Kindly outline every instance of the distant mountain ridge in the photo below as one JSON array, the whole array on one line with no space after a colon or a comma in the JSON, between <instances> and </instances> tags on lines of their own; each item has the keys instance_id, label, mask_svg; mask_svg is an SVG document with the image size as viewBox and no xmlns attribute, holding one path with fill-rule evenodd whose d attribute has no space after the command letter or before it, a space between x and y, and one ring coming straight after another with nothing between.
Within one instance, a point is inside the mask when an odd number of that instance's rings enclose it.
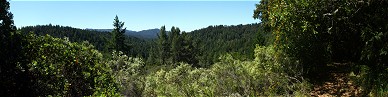
<instances>
[{"instance_id":1,"label":"distant mountain ridge","mask_svg":"<svg viewBox=\"0 0 388 97\"><path fill-rule=\"evenodd\" d=\"M124 34L135 37L142 39L155 39L157 38L157 34L158 34L160 30L156 28L155 29L151 29L139 31L136 31L126 30L126 33ZM110 32L114 29L85 29L87 30L91 30L101 32Z\"/></svg>"}]
</instances>

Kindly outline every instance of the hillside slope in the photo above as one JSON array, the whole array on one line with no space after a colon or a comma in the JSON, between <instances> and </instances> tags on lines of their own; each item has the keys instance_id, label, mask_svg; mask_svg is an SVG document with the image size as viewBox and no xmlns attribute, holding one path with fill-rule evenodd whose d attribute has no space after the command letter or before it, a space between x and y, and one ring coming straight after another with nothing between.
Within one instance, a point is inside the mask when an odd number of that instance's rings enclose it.
<instances>
[{"instance_id":1,"label":"hillside slope","mask_svg":"<svg viewBox=\"0 0 388 97\"><path fill-rule=\"evenodd\" d=\"M95 46L95 48L101 51L108 51L108 43L111 39L111 37L110 33L103 33L100 31L89 30L70 27L69 26L51 25L38 25L34 26L29 26L23 27L17 30L25 34L32 32L40 36L48 34L54 37L62 38L66 37L72 42L78 42L87 41ZM126 36L126 44L129 44L131 47L130 53L135 56L139 55L140 56L144 57L147 55L148 49L148 45L147 41L136 37L130 36Z\"/></svg>"},{"instance_id":2,"label":"hillside slope","mask_svg":"<svg viewBox=\"0 0 388 97\"><path fill-rule=\"evenodd\" d=\"M267 37L268 33L263 32L260 24L248 24L244 25L241 24L239 25L224 26L224 25L211 26L193 31L187 34L193 39L195 44L200 51L199 58L201 64L205 65L209 65L215 62L217 62L219 57L223 54L228 53L232 54L238 58L238 59L247 60L253 59L254 48L257 46L255 44L264 45L266 40L265 37Z\"/></svg>"}]
</instances>

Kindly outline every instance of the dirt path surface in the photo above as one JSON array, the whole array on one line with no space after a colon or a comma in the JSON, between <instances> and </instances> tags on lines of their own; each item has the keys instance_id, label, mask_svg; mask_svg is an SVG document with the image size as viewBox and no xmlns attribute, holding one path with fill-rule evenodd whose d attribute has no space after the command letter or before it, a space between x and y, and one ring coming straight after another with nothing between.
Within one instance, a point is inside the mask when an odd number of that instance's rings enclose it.
<instances>
[{"instance_id":1,"label":"dirt path surface","mask_svg":"<svg viewBox=\"0 0 388 97\"><path fill-rule=\"evenodd\" d=\"M317 77L323 78L320 82L314 83L314 86L311 92L310 93L311 96L316 97L360 97L361 95L362 90L361 89L359 86L355 85L353 81L351 81L348 75L350 72L348 63L336 63L328 65L329 68L327 72L319 74Z\"/></svg>"}]
</instances>

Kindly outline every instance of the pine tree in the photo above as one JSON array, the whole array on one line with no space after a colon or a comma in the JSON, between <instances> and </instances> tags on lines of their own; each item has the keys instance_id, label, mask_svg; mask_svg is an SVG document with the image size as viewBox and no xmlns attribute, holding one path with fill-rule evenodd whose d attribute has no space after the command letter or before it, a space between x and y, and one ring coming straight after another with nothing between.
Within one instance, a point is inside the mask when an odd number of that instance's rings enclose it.
<instances>
[{"instance_id":1,"label":"pine tree","mask_svg":"<svg viewBox=\"0 0 388 97\"><path fill-rule=\"evenodd\" d=\"M0 92L0 96L25 96L27 95L32 96L34 95L30 95L32 90L29 88L29 84L30 80L27 74L28 74L28 70L26 70L26 60L25 55L23 52L23 47L22 42L23 44L22 36L18 33L14 32L16 31L16 27L14 25L13 18L13 14L7 10L11 9L10 8L9 3L7 0L1 0L0 3L0 59L0 86L2 89Z\"/></svg>"},{"instance_id":2,"label":"pine tree","mask_svg":"<svg viewBox=\"0 0 388 97\"><path fill-rule=\"evenodd\" d=\"M166 64L166 60L168 59L169 53L169 49L168 38L166 33L165 26L162 26L160 30L160 33L158 35L158 40L159 54L160 56L159 57L161 64Z\"/></svg>"},{"instance_id":3,"label":"pine tree","mask_svg":"<svg viewBox=\"0 0 388 97\"><path fill-rule=\"evenodd\" d=\"M111 34L112 34L112 38L113 46L115 50L120 51L126 52L128 48L128 47L125 43L125 34L124 36L126 29L125 27L123 30L124 24L125 23L119 20L117 14L116 16L113 23L114 28Z\"/></svg>"},{"instance_id":4,"label":"pine tree","mask_svg":"<svg viewBox=\"0 0 388 97\"><path fill-rule=\"evenodd\" d=\"M194 66L195 67L201 67L198 64L198 59L195 57L198 56L198 52L199 52L198 48L195 47L192 40L193 40L192 37L188 36L186 32L182 32L182 34L180 36L181 41L180 45L181 43L179 54L180 52L179 57L179 61L185 62Z\"/></svg>"},{"instance_id":5,"label":"pine tree","mask_svg":"<svg viewBox=\"0 0 388 97\"><path fill-rule=\"evenodd\" d=\"M12 13L8 11L10 7L9 4L9 2L5 0L1 0L0 7L1 8L0 11L0 34L1 34L0 38L3 39L11 35L11 32L14 32L16 29L15 25L14 27L13 19L13 15Z\"/></svg>"},{"instance_id":6,"label":"pine tree","mask_svg":"<svg viewBox=\"0 0 388 97\"><path fill-rule=\"evenodd\" d=\"M182 60L178 59L180 58L181 48L181 41L182 41L180 37L180 29L177 27L172 27L171 29L171 33L169 37L170 37L169 39L171 43L171 57L172 63L180 62Z\"/></svg>"}]
</instances>

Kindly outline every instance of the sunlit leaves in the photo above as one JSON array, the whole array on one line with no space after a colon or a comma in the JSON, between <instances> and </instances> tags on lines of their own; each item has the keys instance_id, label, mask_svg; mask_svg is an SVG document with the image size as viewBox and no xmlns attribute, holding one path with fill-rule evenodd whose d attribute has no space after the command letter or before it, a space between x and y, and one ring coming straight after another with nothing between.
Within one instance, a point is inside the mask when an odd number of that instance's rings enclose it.
<instances>
[{"instance_id":1,"label":"sunlit leaves","mask_svg":"<svg viewBox=\"0 0 388 97\"><path fill-rule=\"evenodd\" d=\"M144 78L145 77L141 76L143 72L142 72L144 64L142 60L143 59L128 57L129 56L123 54L123 52L119 51L118 52L114 51L113 51L112 55L112 59L105 63L108 65L113 69L112 74L115 79L115 83L118 83L120 92L124 95L129 96L141 96L142 92L143 92L144 82Z\"/></svg>"},{"instance_id":2,"label":"sunlit leaves","mask_svg":"<svg viewBox=\"0 0 388 97\"><path fill-rule=\"evenodd\" d=\"M182 63L175 68L167 70L162 69L146 77L146 85L144 95L151 96L151 95L156 96L230 96L234 95L249 96L268 96L291 95L295 95L290 92L303 94L307 92L308 85L304 82L297 82L291 81L287 75L282 70L288 69L283 65L287 62L279 61L275 57L275 52L273 47L259 47L255 50L256 54L256 59L253 61L242 61L234 59L230 54L220 57L220 62L214 64L209 68L192 68L190 65ZM280 55L278 59L285 59L285 61L290 61L290 59L284 58Z\"/></svg>"},{"instance_id":3,"label":"sunlit leaves","mask_svg":"<svg viewBox=\"0 0 388 97\"><path fill-rule=\"evenodd\" d=\"M28 55L31 61L29 65L29 72L33 74L35 78L33 86L39 88L35 90L42 93L38 95L74 96L98 94L104 92L110 92L114 94L115 89L114 83L110 75L110 68L106 65L101 63L102 61L102 55L92 46L86 42L82 43L72 43L65 39L55 38L47 35L39 37L31 34L26 39L30 42L26 47Z\"/></svg>"},{"instance_id":4,"label":"sunlit leaves","mask_svg":"<svg viewBox=\"0 0 388 97\"><path fill-rule=\"evenodd\" d=\"M386 74L382 68L387 68L388 61L387 52L387 35L387 26L388 22L386 18L388 10L386 6L388 3L387 1L361 0L281 0L262 0L255 11L254 18L260 18L268 30L272 32L275 39L274 44L275 49L283 51L290 57L298 59L306 74L310 74L317 72L329 62L346 62L348 61L366 65L373 69L368 74L370 81L364 85L370 87L367 89L380 85L374 85L374 83L381 83L386 85L387 82L381 82L379 74Z\"/></svg>"}]
</instances>

